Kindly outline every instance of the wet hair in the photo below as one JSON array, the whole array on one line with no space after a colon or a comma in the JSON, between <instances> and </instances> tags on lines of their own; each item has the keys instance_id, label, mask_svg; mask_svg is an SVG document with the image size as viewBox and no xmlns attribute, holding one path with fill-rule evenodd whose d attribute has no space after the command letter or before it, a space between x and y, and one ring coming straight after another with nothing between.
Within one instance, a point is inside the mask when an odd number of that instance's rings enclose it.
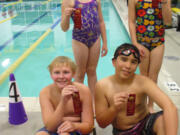
<instances>
[{"instance_id":1,"label":"wet hair","mask_svg":"<svg viewBox=\"0 0 180 135\"><path fill-rule=\"evenodd\" d=\"M49 72L51 73L54 67L62 66L66 66L70 67L73 73L73 75L76 71L76 67L77 67L74 61L71 61L73 60L65 56L59 56L55 58L48 67Z\"/></svg>"},{"instance_id":2,"label":"wet hair","mask_svg":"<svg viewBox=\"0 0 180 135\"><path fill-rule=\"evenodd\" d=\"M118 56L121 55L129 56L130 54L134 54L133 55L138 61L139 64L140 62L140 54L138 49L135 45L127 43L125 43L117 47L115 51L114 56L112 59L112 60L117 59ZM132 50L129 52L131 53L127 55L123 54L124 53L122 52L127 50Z\"/></svg>"}]
</instances>

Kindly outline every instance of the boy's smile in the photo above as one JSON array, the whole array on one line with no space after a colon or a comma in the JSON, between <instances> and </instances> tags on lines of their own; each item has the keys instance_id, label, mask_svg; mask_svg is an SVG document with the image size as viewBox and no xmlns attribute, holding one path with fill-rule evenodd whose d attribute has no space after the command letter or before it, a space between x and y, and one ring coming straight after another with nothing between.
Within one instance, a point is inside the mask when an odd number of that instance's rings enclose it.
<instances>
[{"instance_id":1,"label":"boy's smile","mask_svg":"<svg viewBox=\"0 0 180 135\"><path fill-rule=\"evenodd\" d=\"M71 82L73 77L73 73L70 67L66 66L62 66L64 65L60 66L54 67L51 73L51 76L55 84L61 89L70 84L71 84Z\"/></svg>"},{"instance_id":2,"label":"boy's smile","mask_svg":"<svg viewBox=\"0 0 180 135\"><path fill-rule=\"evenodd\" d=\"M128 56L121 55L120 54L116 60L113 60L114 66L116 70L116 72L120 77L126 79L124 78L128 78L132 76L136 70L138 64L138 60L136 58L135 59L133 54L132 54Z\"/></svg>"}]
</instances>

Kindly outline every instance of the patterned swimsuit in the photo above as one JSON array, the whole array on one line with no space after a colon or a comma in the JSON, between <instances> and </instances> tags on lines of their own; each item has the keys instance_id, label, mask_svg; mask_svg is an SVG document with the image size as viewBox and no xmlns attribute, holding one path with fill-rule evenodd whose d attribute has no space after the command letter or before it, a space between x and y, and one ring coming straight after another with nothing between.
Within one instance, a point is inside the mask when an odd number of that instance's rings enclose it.
<instances>
[{"instance_id":1,"label":"patterned swimsuit","mask_svg":"<svg viewBox=\"0 0 180 135\"><path fill-rule=\"evenodd\" d=\"M139 122L133 127L129 129L125 130L121 130L116 128L113 128L113 135L156 135L153 130L153 128L154 124L159 116L163 115L163 111L160 111L155 113L149 114L144 118L144 119Z\"/></svg>"},{"instance_id":2,"label":"patterned swimsuit","mask_svg":"<svg viewBox=\"0 0 180 135\"><path fill-rule=\"evenodd\" d=\"M150 51L160 45L163 45L164 43L164 33L165 35L163 22L162 15L162 10L160 2L158 8L152 8L152 2L150 1L142 0L138 0L137 4L136 5L136 32L137 42L141 44L147 48Z\"/></svg>"},{"instance_id":3,"label":"patterned swimsuit","mask_svg":"<svg viewBox=\"0 0 180 135\"><path fill-rule=\"evenodd\" d=\"M74 8L81 8L81 18L82 24L81 29L74 28L72 37L73 39L83 43L84 44L88 47L91 47L96 41L99 38L100 34L99 16L98 15L98 4L96 0L91 0L90 2L84 3L80 2L79 0L75 0L75 4ZM72 18L74 22L74 13L72 13Z\"/></svg>"}]
</instances>

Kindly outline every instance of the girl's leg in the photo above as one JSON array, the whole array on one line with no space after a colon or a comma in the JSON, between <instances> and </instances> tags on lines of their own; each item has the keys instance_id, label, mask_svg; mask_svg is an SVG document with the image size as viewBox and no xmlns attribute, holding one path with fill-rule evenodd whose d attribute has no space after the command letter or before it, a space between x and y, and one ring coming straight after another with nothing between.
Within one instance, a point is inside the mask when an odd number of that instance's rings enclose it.
<instances>
[{"instance_id":1,"label":"girl's leg","mask_svg":"<svg viewBox=\"0 0 180 135\"><path fill-rule=\"evenodd\" d=\"M88 85L92 92L93 97L94 99L94 93L95 85L97 81L96 68L98 63L100 52L100 36L95 43L91 46L89 52L88 61L86 69L88 80Z\"/></svg>"},{"instance_id":2,"label":"girl's leg","mask_svg":"<svg viewBox=\"0 0 180 135\"><path fill-rule=\"evenodd\" d=\"M164 45L161 45L157 47L152 50L150 55L150 59L149 74L149 78L152 79L156 84L157 82L158 76L162 63L164 52ZM153 112L153 102L150 98L149 100L149 106L150 112Z\"/></svg>"},{"instance_id":3,"label":"girl's leg","mask_svg":"<svg viewBox=\"0 0 180 135\"><path fill-rule=\"evenodd\" d=\"M162 63L164 52L164 45L161 45L157 47L152 50L150 56L150 63L149 72L149 76L156 84L157 82L158 75L162 64Z\"/></svg>"},{"instance_id":4,"label":"girl's leg","mask_svg":"<svg viewBox=\"0 0 180 135\"><path fill-rule=\"evenodd\" d=\"M149 77L149 72L150 58L150 51L146 48L144 46L144 53L145 51L144 55L145 55L141 60L141 64L140 62L139 67L141 75L143 75ZM149 99L149 97L147 103L148 103L148 107L150 112L153 112L152 107L154 106L150 103L152 102L148 102L152 100Z\"/></svg>"},{"instance_id":5,"label":"girl's leg","mask_svg":"<svg viewBox=\"0 0 180 135\"><path fill-rule=\"evenodd\" d=\"M148 76L149 74L149 67L150 57L150 53L148 49L144 47L143 48L145 49L143 49L145 53L144 52L145 56L142 58L141 59L141 64L140 62L139 67L141 75Z\"/></svg>"},{"instance_id":6,"label":"girl's leg","mask_svg":"<svg viewBox=\"0 0 180 135\"><path fill-rule=\"evenodd\" d=\"M74 56L77 66L77 70L75 76L75 81L82 83L84 82L84 79L86 71L87 64L89 52L89 48L84 44L78 41L74 40L72 40L72 45Z\"/></svg>"}]
</instances>

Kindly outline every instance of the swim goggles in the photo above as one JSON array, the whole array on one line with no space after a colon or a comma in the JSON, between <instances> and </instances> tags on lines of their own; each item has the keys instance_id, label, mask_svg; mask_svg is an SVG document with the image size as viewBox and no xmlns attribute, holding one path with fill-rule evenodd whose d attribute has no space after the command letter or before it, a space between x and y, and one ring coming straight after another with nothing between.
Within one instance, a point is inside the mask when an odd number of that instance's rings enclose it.
<instances>
[{"instance_id":1,"label":"swim goggles","mask_svg":"<svg viewBox=\"0 0 180 135\"><path fill-rule=\"evenodd\" d=\"M117 54L114 56L113 60L117 58L119 55L130 56L132 53L133 55L138 61L139 64L140 62L140 56L136 51L132 49L126 49L128 48L120 50L119 50Z\"/></svg>"}]
</instances>

